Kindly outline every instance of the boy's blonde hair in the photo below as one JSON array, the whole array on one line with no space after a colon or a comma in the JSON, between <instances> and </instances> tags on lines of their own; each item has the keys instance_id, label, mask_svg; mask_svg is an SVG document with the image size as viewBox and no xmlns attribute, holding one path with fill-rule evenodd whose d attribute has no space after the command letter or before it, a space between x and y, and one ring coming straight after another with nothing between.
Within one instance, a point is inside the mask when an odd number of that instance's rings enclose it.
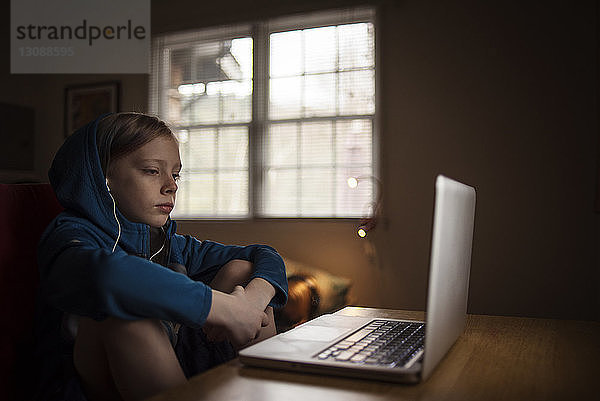
<instances>
[{"instance_id":1,"label":"boy's blonde hair","mask_svg":"<svg viewBox=\"0 0 600 401\"><path fill-rule=\"evenodd\" d=\"M96 140L100 161L104 175L106 176L110 162L126 155L136 150L156 138L165 136L177 141L175 136L171 130L164 121L155 116L145 114L136 112L121 112L110 114L99 121L97 129Z\"/></svg>"}]
</instances>

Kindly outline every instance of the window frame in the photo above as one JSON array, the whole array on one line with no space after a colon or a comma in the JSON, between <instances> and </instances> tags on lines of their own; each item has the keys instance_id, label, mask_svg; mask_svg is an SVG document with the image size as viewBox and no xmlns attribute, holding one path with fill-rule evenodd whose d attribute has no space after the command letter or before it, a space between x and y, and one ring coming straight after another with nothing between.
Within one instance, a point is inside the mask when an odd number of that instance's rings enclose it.
<instances>
[{"instance_id":1,"label":"window frame","mask_svg":"<svg viewBox=\"0 0 600 401\"><path fill-rule=\"evenodd\" d=\"M267 221L318 221L355 222L372 216L359 217L335 216L312 217L292 216L271 216L261 214L259 206L263 192L263 168L265 163L263 153L267 125L271 122L268 117L269 101L269 71L270 37L272 33L364 22L373 23L374 35L374 71L375 109L373 114L355 116L371 118L372 122L372 144L371 148L372 178L376 182L372 187L372 202L382 195L377 192L382 190L380 169L381 163L379 122L381 113L380 78L379 34L377 12L375 6L322 10L293 14L261 20L175 32L166 32L152 36L151 53L151 64L158 67L156 74L150 74L149 111L159 116L166 114L166 96L160 97L161 89L169 89L159 87L159 76L163 75L163 84L169 82L168 58L159 65L159 51L163 46L187 43L195 38L221 40L249 35L252 39L253 49L252 58L253 62L251 108L251 118L248 124L248 215L232 216L195 216L177 217L177 221L250 221L254 220ZM334 116L325 118L338 121L347 117ZM310 120L300 117L299 121Z\"/></svg>"}]
</instances>

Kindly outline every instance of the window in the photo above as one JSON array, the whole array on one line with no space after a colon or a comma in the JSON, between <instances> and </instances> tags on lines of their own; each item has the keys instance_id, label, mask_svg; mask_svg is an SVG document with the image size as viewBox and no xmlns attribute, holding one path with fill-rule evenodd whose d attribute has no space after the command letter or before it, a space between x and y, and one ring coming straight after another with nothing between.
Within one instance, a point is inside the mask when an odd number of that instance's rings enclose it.
<instances>
[{"instance_id":1,"label":"window","mask_svg":"<svg viewBox=\"0 0 600 401\"><path fill-rule=\"evenodd\" d=\"M375 189L373 179L362 180L355 189L346 185L349 177L374 177L375 73L375 57L373 12L369 9L356 9L272 20L255 24L162 35L153 39L150 109L171 124L180 140L183 169L174 217L230 218L259 217L361 217L370 215Z\"/></svg>"}]
</instances>

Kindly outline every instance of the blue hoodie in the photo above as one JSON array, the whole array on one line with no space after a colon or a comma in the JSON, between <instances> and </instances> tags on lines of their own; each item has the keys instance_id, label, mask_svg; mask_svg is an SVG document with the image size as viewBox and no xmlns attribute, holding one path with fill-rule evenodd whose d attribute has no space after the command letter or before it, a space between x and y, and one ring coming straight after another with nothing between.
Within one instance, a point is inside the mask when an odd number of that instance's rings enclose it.
<instances>
[{"instance_id":1,"label":"blue hoodie","mask_svg":"<svg viewBox=\"0 0 600 401\"><path fill-rule=\"evenodd\" d=\"M38 353L43 360L41 380L46 381L60 369L64 351L60 332L65 313L90 317L100 321L109 316L130 320L152 318L176 322L196 328L201 327L207 318L212 300L212 292L208 285L190 278L219 267L234 259L242 259L252 262L254 267L252 278L260 277L272 284L277 292L270 305L276 308L283 306L287 299L287 283L283 261L274 249L266 245L228 246L209 241L200 241L193 237L176 234L176 223L169 219L165 227L169 245L168 263L179 263L187 268L188 276L173 271L149 260L150 229L148 225L129 221L117 210L117 216L121 226L121 236L113 253L118 233L118 225L113 213L113 203L105 183L96 144L96 129L101 116L78 130L66 140L56 155L49 173L50 182L59 201L65 210L52 221L42 236L38 248L38 262L40 274L39 304L37 322L39 337Z\"/></svg>"}]
</instances>

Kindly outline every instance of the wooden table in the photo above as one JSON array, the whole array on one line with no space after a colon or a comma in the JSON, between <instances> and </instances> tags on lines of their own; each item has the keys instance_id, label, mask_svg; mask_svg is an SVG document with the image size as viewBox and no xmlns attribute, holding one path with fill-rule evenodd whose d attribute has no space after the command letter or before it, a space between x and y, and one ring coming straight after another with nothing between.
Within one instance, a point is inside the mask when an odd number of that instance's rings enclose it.
<instances>
[{"instance_id":1,"label":"wooden table","mask_svg":"<svg viewBox=\"0 0 600 401\"><path fill-rule=\"evenodd\" d=\"M170 400L227 400L288 401L341 400L345 401L388 400L600 400L600 322L590 322L478 315L467 315L466 330L426 382L416 385L405 385L374 381L315 375L247 367L242 365L237 359L194 377L185 384L153 397L151 401ZM424 320L424 312L348 307L336 312L337 314Z\"/></svg>"}]
</instances>

